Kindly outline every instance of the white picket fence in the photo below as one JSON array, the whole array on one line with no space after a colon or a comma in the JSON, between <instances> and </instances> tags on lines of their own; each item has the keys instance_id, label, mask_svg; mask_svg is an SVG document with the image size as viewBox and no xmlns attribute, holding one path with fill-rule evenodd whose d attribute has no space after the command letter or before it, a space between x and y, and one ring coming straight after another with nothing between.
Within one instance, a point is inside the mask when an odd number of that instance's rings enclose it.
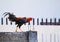
<instances>
[{"instance_id":1,"label":"white picket fence","mask_svg":"<svg viewBox=\"0 0 60 42\"><path fill-rule=\"evenodd\" d=\"M35 26L35 30L37 30L38 34L38 42L60 42L60 26L53 26L55 25L51 26L52 25L48 26L44 25L45 26Z\"/></svg>"}]
</instances>

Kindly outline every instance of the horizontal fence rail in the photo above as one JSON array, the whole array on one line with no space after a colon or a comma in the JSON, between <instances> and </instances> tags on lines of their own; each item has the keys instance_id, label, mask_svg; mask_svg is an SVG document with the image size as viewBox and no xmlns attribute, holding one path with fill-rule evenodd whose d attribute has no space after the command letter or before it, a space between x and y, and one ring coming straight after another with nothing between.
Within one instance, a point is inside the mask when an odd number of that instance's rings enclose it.
<instances>
[{"instance_id":1,"label":"horizontal fence rail","mask_svg":"<svg viewBox=\"0 0 60 42\"><path fill-rule=\"evenodd\" d=\"M52 18L50 18L50 22L49 23L47 18L45 19L45 22L43 21L43 18L42 19L37 18L37 19L33 18L32 22L29 22L28 25L30 25L32 23L32 25L60 25L60 19L59 18L57 23L57 19L55 18L53 19L53 21L52 21ZM1 23L0 23L1 25L4 25L4 23L7 25L9 24L8 20L9 21L7 17L4 21L4 18L1 18ZM13 25L13 22L10 21L10 25ZM40 22L39 20L41 20ZM53 22L54 21L54 22ZM5 22L6 22L6 23ZM25 25L26 25L26 24Z\"/></svg>"}]
</instances>

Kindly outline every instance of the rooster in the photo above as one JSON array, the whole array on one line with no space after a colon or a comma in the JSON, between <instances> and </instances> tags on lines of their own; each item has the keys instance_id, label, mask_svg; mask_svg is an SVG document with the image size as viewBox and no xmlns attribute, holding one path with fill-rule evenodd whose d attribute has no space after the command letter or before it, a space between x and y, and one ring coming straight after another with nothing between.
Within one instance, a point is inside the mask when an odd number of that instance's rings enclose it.
<instances>
[{"instance_id":1,"label":"rooster","mask_svg":"<svg viewBox=\"0 0 60 42\"><path fill-rule=\"evenodd\" d=\"M30 17L26 18L26 17L21 18L23 17L17 17L12 13L8 12L4 12L6 13L3 13L4 17L8 15L8 17L9 21L14 22L15 22L17 26L18 28L16 28L15 32L16 31L17 33L17 29L19 28L22 32L22 30L20 29L22 25L31 21L33 19Z\"/></svg>"}]
</instances>

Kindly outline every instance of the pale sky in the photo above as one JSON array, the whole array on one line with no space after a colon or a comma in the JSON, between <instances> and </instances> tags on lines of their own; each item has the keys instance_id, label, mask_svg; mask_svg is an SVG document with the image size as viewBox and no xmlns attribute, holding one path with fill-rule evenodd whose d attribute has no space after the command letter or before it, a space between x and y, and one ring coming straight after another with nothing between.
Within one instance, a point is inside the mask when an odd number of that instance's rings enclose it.
<instances>
[{"instance_id":1,"label":"pale sky","mask_svg":"<svg viewBox=\"0 0 60 42\"><path fill-rule=\"evenodd\" d=\"M28 16L32 17L37 18L37 17L42 18L56 18L54 17L59 18L60 18L60 0L0 0L0 15L2 15L2 13L7 12L12 12L17 16L23 16L30 17Z\"/></svg>"}]
</instances>

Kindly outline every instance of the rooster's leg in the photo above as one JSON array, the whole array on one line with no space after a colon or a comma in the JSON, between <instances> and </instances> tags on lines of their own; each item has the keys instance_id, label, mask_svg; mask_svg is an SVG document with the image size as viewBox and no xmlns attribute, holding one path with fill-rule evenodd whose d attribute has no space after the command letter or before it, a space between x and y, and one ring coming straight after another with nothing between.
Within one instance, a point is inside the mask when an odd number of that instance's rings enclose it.
<instances>
[{"instance_id":1,"label":"rooster's leg","mask_svg":"<svg viewBox=\"0 0 60 42\"><path fill-rule=\"evenodd\" d=\"M22 31L20 32L24 32L21 30L21 26L23 25L20 24L18 25L20 30Z\"/></svg>"},{"instance_id":2,"label":"rooster's leg","mask_svg":"<svg viewBox=\"0 0 60 42\"><path fill-rule=\"evenodd\" d=\"M20 29L22 28L18 28L22 31L20 32L24 32Z\"/></svg>"},{"instance_id":3,"label":"rooster's leg","mask_svg":"<svg viewBox=\"0 0 60 42\"><path fill-rule=\"evenodd\" d=\"M16 33L18 29L17 26L15 31Z\"/></svg>"}]
</instances>

